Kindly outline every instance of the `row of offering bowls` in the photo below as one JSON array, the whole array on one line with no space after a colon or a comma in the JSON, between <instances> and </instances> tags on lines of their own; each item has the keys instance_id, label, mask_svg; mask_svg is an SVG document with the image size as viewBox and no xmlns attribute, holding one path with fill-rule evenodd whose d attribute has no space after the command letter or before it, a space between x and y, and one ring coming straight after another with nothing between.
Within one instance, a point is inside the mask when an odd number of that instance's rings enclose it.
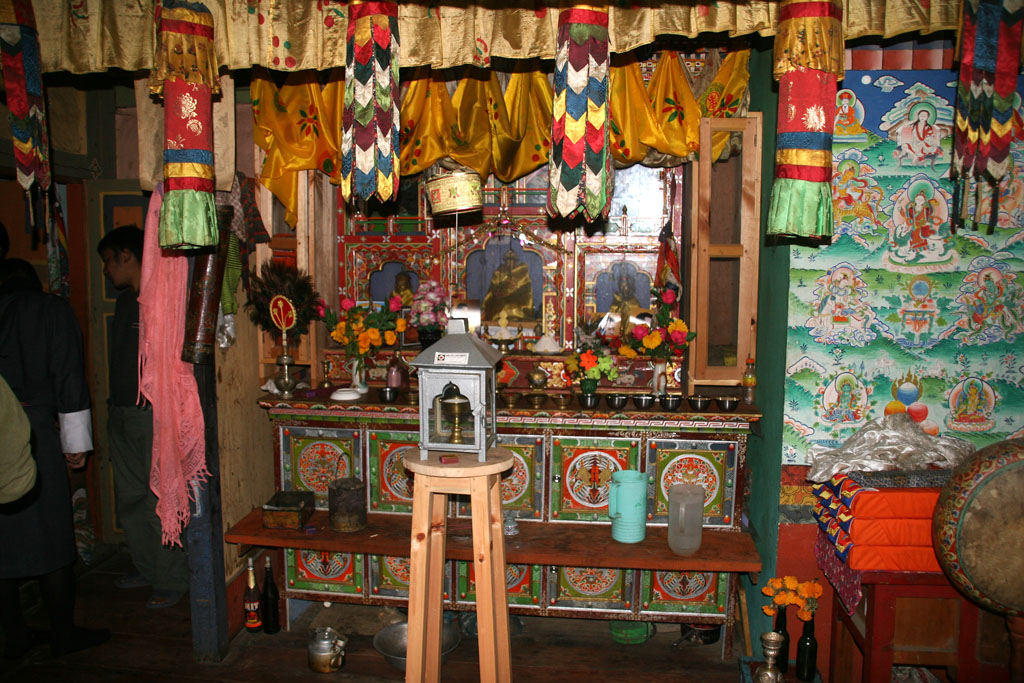
<instances>
[{"instance_id":1,"label":"row of offering bowls","mask_svg":"<svg viewBox=\"0 0 1024 683\"><path fill-rule=\"evenodd\" d=\"M735 397L710 397L697 395L685 397L677 394L667 394L659 397L649 394L636 394L630 395L619 393L600 394L594 393L578 394L579 406L584 409L597 409L601 402L602 396L607 407L612 410L624 410L631 399L634 410L651 410L657 401L663 411L677 411L685 398L692 411L706 411L713 400L716 404L720 412L732 412L738 407L739 399ZM505 390L500 395L507 408L514 408L520 397L524 397L533 408L537 409L543 406L550 395L557 408L563 409L568 408L573 398L572 393L557 393L551 394L536 392L526 394Z\"/></svg>"}]
</instances>

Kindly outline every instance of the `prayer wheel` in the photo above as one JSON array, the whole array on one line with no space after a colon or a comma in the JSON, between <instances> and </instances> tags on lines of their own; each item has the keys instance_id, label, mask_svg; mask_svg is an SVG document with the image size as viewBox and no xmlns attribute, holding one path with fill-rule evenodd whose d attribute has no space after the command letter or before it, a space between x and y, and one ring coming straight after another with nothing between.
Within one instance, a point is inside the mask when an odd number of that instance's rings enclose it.
<instances>
[{"instance_id":1,"label":"prayer wheel","mask_svg":"<svg viewBox=\"0 0 1024 683\"><path fill-rule=\"evenodd\" d=\"M185 332L181 360L195 364L208 364L213 362L218 310L228 245L229 227L232 221L234 208L228 206L216 208L220 238L217 248L205 248L197 252L194 258L186 311Z\"/></svg>"}]
</instances>

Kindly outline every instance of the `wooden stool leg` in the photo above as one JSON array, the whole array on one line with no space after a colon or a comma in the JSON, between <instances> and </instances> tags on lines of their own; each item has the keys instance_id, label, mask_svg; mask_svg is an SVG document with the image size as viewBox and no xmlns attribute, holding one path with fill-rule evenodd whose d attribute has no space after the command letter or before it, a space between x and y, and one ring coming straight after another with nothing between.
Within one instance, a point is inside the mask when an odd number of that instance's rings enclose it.
<instances>
[{"instance_id":1,"label":"wooden stool leg","mask_svg":"<svg viewBox=\"0 0 1024 683\"><path fill-rule=\"evenodd\" d=\"M503 537L501 533L500 490L498 490L497 475L472 478L470 485L471 495L474 559L477 593L478 641L481 681L507 681L511 680L508 635L508 615L505 589Z\"/></svg>"},{"instance_id":2,"label":"wooden stool leg","mask_svg":"<svg viewBox=\"0 0 1024 683\"><path fill-rule=\"evenodd\" d=\"M415 478L411 530L410 581L406 681L440 681L440 661L442 598L444 566L447 494L434 492L432 477L420 475Z\"/></svg>"}]
</instances>

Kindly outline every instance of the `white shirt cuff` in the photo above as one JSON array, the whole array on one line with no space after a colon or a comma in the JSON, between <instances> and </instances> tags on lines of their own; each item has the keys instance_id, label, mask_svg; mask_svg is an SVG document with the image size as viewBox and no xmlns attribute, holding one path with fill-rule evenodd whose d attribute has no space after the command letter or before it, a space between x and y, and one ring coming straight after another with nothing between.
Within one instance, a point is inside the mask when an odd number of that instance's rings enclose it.
<instances>
[{"instance_id":1,"label":"white shirt cuff","mask_svg":"<svg viewBox=\"0 0 1024 683\"><path fill-rule=\"evenodd\" d=\"M58 413L62 447L63 453L80 453L93 450L92 432L91 409L79 411L76 413Z\"/></svg>"}]
</instances>

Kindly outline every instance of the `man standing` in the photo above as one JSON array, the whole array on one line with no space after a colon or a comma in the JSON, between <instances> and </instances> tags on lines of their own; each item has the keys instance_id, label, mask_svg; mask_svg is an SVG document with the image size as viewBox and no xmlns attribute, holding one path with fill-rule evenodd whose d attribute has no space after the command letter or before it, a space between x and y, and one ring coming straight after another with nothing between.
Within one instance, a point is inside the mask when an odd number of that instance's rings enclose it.
<instances>
[{"instance_id":1,"label":"man standing","mask_svg":"<svg viewBox=\"0 0 1024 683\"><path fill-rule=\"evenodd\" d=\"M117 580L116 585L122 588L153 586L153 593L147 603L149 608L164 608L176 604L189 587L186 553L181 547L167 547L162 544L161 527L156 511L157 498L150 488L150 475L152 459L153 420L151 407L140 398L138 389L139 325L138 293L141 277L141 262L143 250L143 232L137 226L122 226L110 232L99 242L97 249L103 262L103 273L116 288L123 290L117 299L109 347L109 406L108 437L114 477L116 509L136 571Z\"/></svg>"},{"instance_id":2,"label":"man standing","mask_svg":"<svg viewBox=\"0 0 1024 683\"><path fill-rule=\"evenodd\" d=\"M79 468L85 465L86 453L92 449L90 398L84 372L81 333L69 303L60 297L45 293L32 265L20 259L0 260L0 374L10 387L28 419L37 474L35 485L18 499L0 506L0 618L5 636L4 659L18 659L36 645L49 640L54 655L62 655L99 645L110 638L110 631L75 627L73 619L75 580L73 568L77 553L74 537L70 491L66 465ZM21 610L19 585L23 579L37 576L53 633L47 634L28 629ZM15 448L13 440L0 448Z\"/></svg>"}]
</instances>

